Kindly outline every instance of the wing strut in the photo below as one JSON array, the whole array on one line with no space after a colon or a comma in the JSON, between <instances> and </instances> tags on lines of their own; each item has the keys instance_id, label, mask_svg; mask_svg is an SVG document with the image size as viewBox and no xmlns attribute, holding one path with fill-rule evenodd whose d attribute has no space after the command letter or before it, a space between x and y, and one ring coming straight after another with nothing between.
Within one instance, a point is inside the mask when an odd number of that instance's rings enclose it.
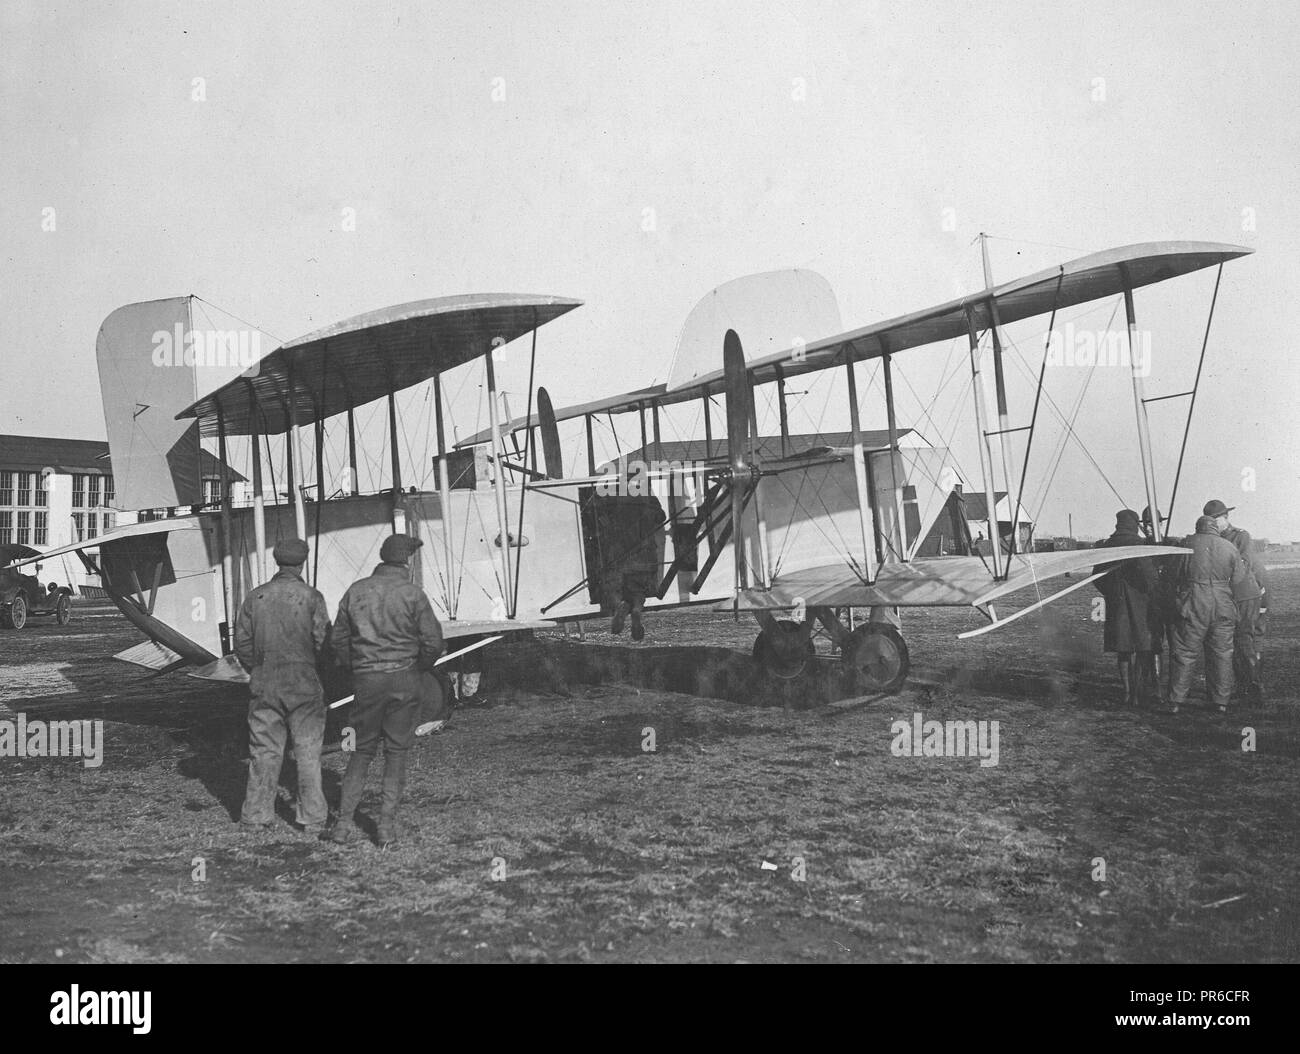
<instances>
[{"instance_id":1,"label":"wing strut","mask_svg":"<svg viewBox=\"0 0 1300 1054\"><path fill-rule=\"evenodd\" d=\"M523 548L524 511L529 488L526 479L520 490L518 526L518 545L516 550L515 571L510 604L510 617L515 617L517 611L520 571ZM537 335L538 320L534 309L534 324L532 332L528 386L527 415L525 420L532 419ZM534 429L530 428L526 430L523 463L527 466L530 453L533 457L535 470L536 449L534 443ZM504 549L509 554L508 535L506 535Z\"/></svg>"},{"instance_id":2,"label":"wing strut","mask_svg":"<svg viewBox=\"0 0 1300 1054\"><path fill-rule=\"evenodd\" d=\"M1123 282L1123 294L1127 320L1128 342L1140 454L1142 463L1144 483L1153 529L1157 530L1160 520L1156 492L1156 484L1150 437L1149 423L1144 392L1144 384L1136 353L1138 333L1136 324L1131 280L1128 268L1121 263L1119 269Z\"/></svg>"},{"instance_id":3,"label":"wing strut","mask_svg":"<svg viewBox=\"0 0 1300 1054\"><path fill-rule=\"evenodd\" d=\"M288 362L288 377L287 381L291 428L291 436L287 448L289 482L295 509L295 525L298 538L306 540L307 534L302 478L301 439L298 417L298 406L297 389L294 377L295 356L290 355Z\"/></svg>"},{"instance_id":4,"label":"wing strut","mask_svg":"<svg viewBox=\"0 0 1300 1054\"><path fill-rule=\"evenodd\" d=\"M893 496L892 505L895 522L897 547L895 551L899 560L904 563L908 562L908 549L906 539L906 527L902 512L896 466L899 456L898 435L892 375L892 357L887 350L882 357L889 440L890 476L891 487ZM882 343L887 343L887 338L882 338Z\"/></svg>"},{"instance_id":5,"label":"wing strut","mask_svg":"<svg viewBox=\"0 0 1300 1054\"><path fill-rule=\"evenodd\" d=\"M859 522L866 584L873 584L877 576L874 539L875 501L871 490L868 486L860 419L858 396L855 379L853 347L847 342L843 347L849 398L852 455L854 468ZM873 528L868 528L867 517L869 513L873 522ZM867 506L864 510L864 497Z\"/></svg>"},{"instance_id":6,"label":"wing strut","mask_svg":"<svg viewBox=\"0 0 1300 1054\"><path fill-rule=\"evenodd\" d=\"M503 577L501 584L503 591L501 599L503 606L509 603L513 594L509 550L508 518L505 489L505 453L502 442L493 356L496 349L491 347L484 356L488 392L488 403L492 448L495 460L494 473L494 485L501 552L501 565Z\"/></svg>"},{"instance_id":7,"label":"wing strut","mask_svg":"<svg viewBox=\"0 0 1300 1054\"><path fill-rule=\"evenodd\" d=\"M259 585L268 582L266 547L266 526L261 455L261 411L260 402L250 380L245 380L250 400L250 429L253 479L253 511L254 543L256 551L255 565Z\"/></svg>"},{"instance_id":8,"label":"wing strut","mask_svg":"<svg viewBox=\"0 0 1300 1054\"><path fill-rule=\"evenodd\" d=\"M1000 329L1000 322L996 296L990 295L987 302L990 316L989 323L993 354L996 406L999 424L996 440L1009 502L1013 489L1013 479L1011 474L1008 437L1012 431L1009 421L1003 363L1003 350ZM991 293L994 287L987 245L987 235L980 233L983 270L986 288ZM1009 552L1014 552L1018 527L1018 509L1009 509L1012 529Z\"/></svg>"},{"instance_id":9,"label":"wing strut","mask_svg":"<svg viewBox=\"0 0 1300 1054\"><path fill-rule=\"evenodd\" d=\"M1190 393L1191 400L1188 411L1168 512L1170 525L1172 523L1172 512L1177 492L1194 409L1195 401L1203 366L1221 278L1223 265L1219 264L1214 290L1193 387ZM1157 541L1167 537L1167 531L1162 536L1159 522L1153 518L1152 522L1154 535Z\"/></svg>"},{"instance_id":10,"label":"wing strut","mask_svg":"<svg viewBox=\"0 0 1300 1054\"><path fill-rule=\"evenodd\" d=\"M1057 310L1060 290L1064 275L1063 266L1058 276L1057 287L1047 331L1046 343L1038 380L1026 444L1025 454L1016 499L1016 504L1013 511L1012 553L1017 550L1017 529L1018 515L1025 485L1032 443L1035 432L1036 420L1045 381L1045 374Z\"/></svg>"},{"instance_id":11,"label":"wing strut","mask_svg":"<svg viewBox=\"0 0 1300 1054\"><path fill-rule=\"evenodd\" d=\"M994 578L1002 578L1001 544L996 507L996 495L993 483L992 466L992 456L986 424L986 415L980 361L979 341L972 308L968 305L966 312L973 389L981 466L986 502L986 520Z\"/></svg>"},{"instance_id":12,"label":"wing strut","mask_svg":"<svg viewBox=\"0 0 1300 1054\"><path fill-rule=\"evenodd\" d=\"M220 521L220 539L223 585L223 597L226 609L226 645L233 647L235 624L239 600L234 576L235 564L232 543L233 536L230 511L230 484L226 433L224 413L218 398L216 405L219 453ZM152 604L149 609L152 614Z\"/></svg>"},{"instance_id":13,"label":"wing strut","mask_svg":"<svg viewBox=\"0 0 1300 1054\"><path fill-rule=\"evenodd\" d=\"M446 571L446 602L449 619L455 620L458 608L458 602L453 574L454 564L454 545L452 533L452 517L448 457L448 451L445 436L441 379L441 371L433 376L433 391L435 403L435 422L439 453L439 487L444 547L444 560Z\"/></svg>"}]
</instances>

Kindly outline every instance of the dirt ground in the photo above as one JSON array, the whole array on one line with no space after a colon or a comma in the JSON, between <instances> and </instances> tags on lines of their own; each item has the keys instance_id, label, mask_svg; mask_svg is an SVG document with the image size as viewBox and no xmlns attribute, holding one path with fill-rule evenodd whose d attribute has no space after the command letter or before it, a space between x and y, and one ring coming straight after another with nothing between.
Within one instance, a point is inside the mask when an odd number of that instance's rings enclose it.
<instances>
[{"instance_id":1,"label":"dirt ground","mask_svg":"<svg viewBox=\"0 0 1300 1054\"><path fill-rule=\"evenodd\" d=\"M485 677L485 705L459 710L446 732L416 746L404 815L408 836L397 849L320 844L290 826L292 767L286 766L279 826L268 835L245 835L234 824L244 788L244 698L175 673L158 679L110 657L140 639L112 610L81 608L67 628L34 619L23 632L0 632L0 719L103 719L104 763L89 769L77 759L0 758L0 959L7 962L256 961L722 961L1293 962L1299 950L1296 799L1300 764L1300 565L1276 566L1266 659L1271 705L1262 713L1209 714L1202 695L1177 716L1120 710L1086 589L1011 629L962 643L954 635L979 623L970 612L908 612L904 627L915 665L911 682L898 695L825 701L814 682L768 697L704 698L662 690L653 677L620 684L565 683L560 659L530 679L536 654L615 653L612 639L589 624L583 645L558 633L501 658ZM923 718L999 722L999 764L981 767L979 758L894 756L892 723ZM673 613L650 618L648 649L679 644L749 653L755 627L715 613ZM326 795L335 804L345 755L325 758ZM378 764L362 812L377 810Z\"/></svg>"}]
</instances>

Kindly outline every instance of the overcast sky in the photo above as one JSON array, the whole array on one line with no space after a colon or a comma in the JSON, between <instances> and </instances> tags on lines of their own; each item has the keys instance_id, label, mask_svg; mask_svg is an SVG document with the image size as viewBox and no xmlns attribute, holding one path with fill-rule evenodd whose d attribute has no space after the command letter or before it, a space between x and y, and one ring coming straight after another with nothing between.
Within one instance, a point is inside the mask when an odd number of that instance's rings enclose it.
<instances>
[{"instance_id":1,"label":"overcast sky","mask_svg":"<svg viewBox=\"0 0 1300 1054\"><path fill-rule=\"evenodd\" d=\"M1254 534L1300 541L1298 363L1289 346L1300 322L1300 216L1296 203L1298 6L1286 3L553 3L6 3L0 9L0 161L3 238L0 432L104 438L93 346L100 321L119 304L193 292L284 340L355 313L414 299L484 290L578 296L587 305L541 331L537 372L558 406L663 380L685 314L709 288L746 273L798 265L824 274L837 293L846 328L941 302L982 283L976 233L988 230L993 271L1000 281L1097 249L1149 240L1190 239L1247 244L1256 255L1226 266L1175 519L1186 531L1204 499L1222 496ZM1138 321L1153 332L1152 396L1190 387L1215 277L1209 271L1137 294ZM1127 505L1143 506L1128 373L1105 367L1090 379L1075 427ZM953 385L923 414L936 390L949 347L901 356L900 416L973 463L973 420L962 424ZM1041 521L1045 533L1107 534L1119 500L1073 445L1060 462ZM1160 487L1167 497L1187 403L1170 399L1151 408ZM829 379L796 397L795 429L843 424ZM1026 494L1042 489L1061 427L1045 409ZM461 436L482 425L477 372L452 384ZM1068 415L1088 371L1049 370L1048 391ZM1028 423L1033 387L1014 365L1012 425ZM1031 371L1041 355L1041 322L1013 331ZM526 361L514 357L503 372L517 413L526 393ZM1115 305L1107 302L1078 322L1103 327ZM883 425L883 404L866 398L867 425Z\"/></svg>"}]
</instances>

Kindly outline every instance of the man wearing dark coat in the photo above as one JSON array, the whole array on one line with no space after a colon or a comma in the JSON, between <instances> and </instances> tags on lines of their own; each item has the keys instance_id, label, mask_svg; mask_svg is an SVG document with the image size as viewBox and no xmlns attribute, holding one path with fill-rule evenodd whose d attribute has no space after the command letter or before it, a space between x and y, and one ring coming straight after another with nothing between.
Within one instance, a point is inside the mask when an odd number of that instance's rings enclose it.
<instances>
[{"instance_id":1,"label":"man wearing dark coat","mask_svg":"<svg viewBox=\"0 0 1300 1054\"><path fill-rule=\"evenodd\" d=\"M644 640L643 612L645 599L657 591L662 567L661 548L664 536L664 514L658 499L651 496L621 495L602 501L603 520L600 535L609 555L603 571L607 604L612 609L611 634L620 634L630 613L633 641Z\"/></svg>"},{"instance_id":2,"label":"man wearing dark coat","mask_svg":"<svg viewBox=\"0 0 1300 1054\"><path fill-rule=\"evenodd\" d=\"M326 642L330 622L323 596L303 581L300 573L308 554L308 543L296 538L279 541L272 552L279 570L270 581L252 591L242 604L235 627L235 654L249 672L251 697L249 711L250 754L246 793L240 821L245 828L267 828L273 823L275 798L288 735L292 737L298 780L297 822L307 833L319 833L327 818L327 805L323 794L320 757L326 720L323 692L315 663Z\"/></svg>"},{"instance_id":3,"label":"man wearing dark coat","mask_svg":"<svg viewBox=\"0 0 1300 1054\"><path fill-rule=\"evenodd\" d=\"M1206 678L1211 704L1226 713L1233 686L1233 653L1237 611L1233 593L1245 584L1248 570L1239 552L1231 543L1220 537L1214 518L1204 515L1197 520L1195 533L1180 543L1194 552L1181 558L1177 582L1177 621L1170 676L1170 706L1175 711L1186 700L1198 656L1204 651L1207 663Z\"/></svg>"},{"instance_id":4,"label":"man wearing dark coat","mask_svg":"<svg viewBox=\"0 0 1300 1054\"><path fill-rule=\"evenodd\" d=\"M379 564L371 575L352 584L341 601L334 626L333 646L340 663L351 670L356 695L349 715L356 734L355 750L344 773L339 817L329 839L344 844L361 836L354 820L370 766L383 742L384 767L377 841L382 848L398 841L398 811L404 792L409 751L414 742L427 689L423 674L433 671L444 645L441 627L422 588L412 581L408 560L423 543L418 539L396 534L382 542Z\"/></svg>"},{"instance_id":5,"label":"man wearing dark coat","mask_svg":"<svg viewBox=\"0 0 1300 1054\"><path fill-rule=\"evenodd\" d=\"M1149 700L1158 702L1160 694L1155 655L1161 646L1162 630L1158 602L1159 576L1153 558L1124 560L1118 565L1099 564L1092 570L1095 574L1109 567L1113 569L1096 583L1105 600L1104 651L1116 653L1124 694L1123 705L1136 706ZM1102 548L1143 545L1146 541L1141 532L1138 513L1125 509L1117 513L1115 532L1096 546Z\"/></svg>"}]
</instances>

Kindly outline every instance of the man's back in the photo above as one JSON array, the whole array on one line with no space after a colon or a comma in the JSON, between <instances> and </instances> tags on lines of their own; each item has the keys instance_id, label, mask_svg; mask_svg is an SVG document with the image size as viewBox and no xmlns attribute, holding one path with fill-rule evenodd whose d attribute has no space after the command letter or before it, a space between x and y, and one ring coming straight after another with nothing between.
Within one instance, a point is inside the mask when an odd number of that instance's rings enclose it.
<instances>
[{"instance_id":1,"label":"man's back","mask_svg":"<svg viewBox=\"0 0 1300 1054\"><path fill-rule=\"evenodd\" d=\"M1184 540L1183 545L1193 550L1192 554L1186 557L1183 574L1186 581L1193 584L1221 586L1226 589L1237 586L1245 577L1246 569L1238 552L1232 544L1217 534L1197 532Z\"/></svg>"},{"instance_id":2,"label":"man's back","mask_svg":"<svg viewBox=\"0 0 1300 1054\"><path fill-rule=\"evenodd\" d=\"M380 564L369 577L352 584L341 602L335 628L334 646L340 661L357 673L390 672L407 668L423 655L437 655L443 646L441 629L424 590L410 582L407 568L398 565Z\"/></svg>"},{"instance_id":3,"label":"man's back","mask_svg":"<svg viewBox=\"0 0 1300 1054\"><path fill-rule=\"evenodd\" d=\"M1234 546L1240 554L1248 569L1253 580L1245 590L1238 590L1237 599L1249 599L1261 594L1266 587L1265 574L1262 560L1255 551L1250 533L1230 524L1220 532L1220 536Z\"/></svg>"},{"instance_id":4,"label":"man's back","mask_svg":"<svg viewBox=\"0 0 1300 1054\"><path fill-rule=\"evenodd\" d=\"M324 597L292 571L281 569L269 582L257 588L244 600L236 626L235 645L237 657L246 668L254 669L263 665L315 665L317 653L324 644L329 624Z\"/></svg>"}]
</instances>

